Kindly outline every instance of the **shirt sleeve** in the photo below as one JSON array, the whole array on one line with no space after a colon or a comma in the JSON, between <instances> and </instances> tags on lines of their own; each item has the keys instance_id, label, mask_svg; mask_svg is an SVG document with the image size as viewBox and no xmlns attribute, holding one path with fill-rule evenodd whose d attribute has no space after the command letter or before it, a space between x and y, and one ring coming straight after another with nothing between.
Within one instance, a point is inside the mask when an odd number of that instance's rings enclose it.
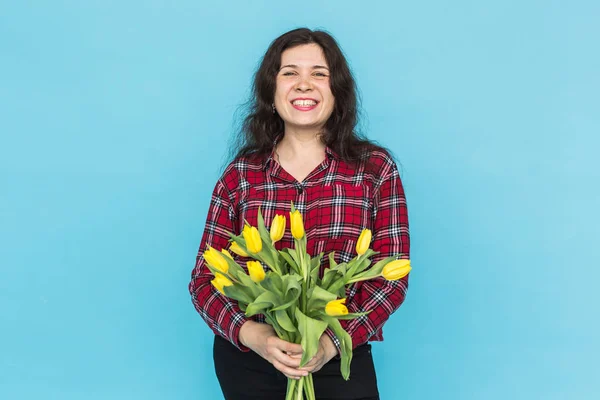
<instances>
[{"instance_id":1,"label":"shirt sleeve","mask_svg":"<svg viewBox=\"0 0 600 400\"><path fill-rule=\"evenodd\" d=\"M251 351L239 342L239 332L241 327L248 319L235 301L221 294L210 282L214 277L208 268L202 255L211 246L218 250L229 247L229 232L234 232L236 217L223 178L217 182L213 192L207 216L205 228L196 259L195 267L192 272L189 288L193 304L198 312L215 334L222 336L243 352Z\"/></svg>"},{"instance_id":2,"label":"shirt sleeve","mask_svg":"<svg viewBox=\"0 0 600 400\"><path fill-rule=\"evenodd\" d=\"M374 198L373 241L370 248L380 253L372 257L372 265L384 258L396 255L398 259L410 259L409 253L410 249L409 230L406 199L402 183L395 163L390 162L388 170L383 176L382 182ZM340 320L341 325L351 336L353 349L366 342L381 329L392 313L396 311L404 301L408 287L408 275L398 281L388 281L381 277L356 283L349 288L350 292L355 291L354 295L347 305L350 313L372 311L368 315L349 320ZM340 342L329 329L326 333L331 337L339 352Z\"/></svg>"}]
</instances>

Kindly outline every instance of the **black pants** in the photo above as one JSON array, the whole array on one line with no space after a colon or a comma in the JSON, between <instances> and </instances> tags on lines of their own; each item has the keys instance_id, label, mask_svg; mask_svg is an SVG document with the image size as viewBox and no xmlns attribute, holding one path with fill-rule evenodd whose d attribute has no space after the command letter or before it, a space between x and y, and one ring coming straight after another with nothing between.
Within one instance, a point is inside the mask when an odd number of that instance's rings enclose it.
<instances>
[{"instance_id":1,"label":"black pants","mask_svg":"<svg viewBox=\"0 0 600 400\"><path fill-rule=\"evenodd\" d=\"M252 351L248 352L241 352L228 341L216 335L213 350L216 374L226 400L284 400L287 386L287 377L277 370L274 366ZM313 374L313 379L317 400L379 400L375 370L372 357L370 344L364 344L353 351L350 380L346 382L342 377L340 371L340 360L331 359L320 371Z\"/></svg>"}]
</instances>

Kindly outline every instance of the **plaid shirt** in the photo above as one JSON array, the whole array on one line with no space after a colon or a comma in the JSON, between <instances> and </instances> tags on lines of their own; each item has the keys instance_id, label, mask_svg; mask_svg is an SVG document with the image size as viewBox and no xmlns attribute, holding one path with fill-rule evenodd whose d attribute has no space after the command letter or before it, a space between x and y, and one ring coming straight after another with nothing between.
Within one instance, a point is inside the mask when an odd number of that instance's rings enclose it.
<instances>
[{"instance_id":1,"label":"plaid shirt","mask_svg":"<svg viewBox=\"0 0 600 400\"><path fill-rule=\"evenodd\" d=\"M212 274L206 266L202 254L210 245L218 250L229 247L228 231L240 234L246 220L253 226L257 226L257 211L260 206L267 228L276 214L286 215L288 227L282 240L276 243L276 249L293 246L293 239L289 230L289 213L292 202L303 215L309 254L314 255L325 252L320 271L321 277L328 263L328 254L334 250L336 262L347 262L355 256L355 244L363 228L370 228L373 234L371 248L380 253L372 257L373 264L383 258L400 253L402 258L409 259L409 234L406 201L397 166L386 152L373 150L359 163L353 166L345 162L330 149L326 148L326 159L308 175L303 182L298 182L274 160L274 153L267 157L246 157L237 159L228 166L214 188L204 231L189 288L195 308L213 331L231 342L242 351L250 351L239 342L239 330L248 319L235 301L224 296L211 285ZM342 325L352 338L353 348L370 341L383 341L382 326L393 312L403 303L408 286L408 276L398 281L387 281L381 278L355 283L347 287L347 306L350 312L373 311L369 314L352 320L340 320ZM329 327L326 332L340 350L340 343ZM255 315L252 320L264 323L264 315ZM246 259L234 255L244 269Z\"/></svg>"}]
</instances>

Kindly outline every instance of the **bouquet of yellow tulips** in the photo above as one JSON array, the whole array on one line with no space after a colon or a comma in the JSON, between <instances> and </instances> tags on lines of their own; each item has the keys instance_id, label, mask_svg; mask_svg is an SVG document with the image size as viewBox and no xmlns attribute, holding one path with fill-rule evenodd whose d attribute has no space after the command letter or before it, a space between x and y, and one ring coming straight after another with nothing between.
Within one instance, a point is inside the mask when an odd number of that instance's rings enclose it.
<instances>
[{"instance_id":1,"label":"bouquet of yellow tulips","mask_svg":"<svg viewBox=\"0 0 600 400\"><path fill-rule=\"evenodd\" d=\"M363 230L356 244L357 256L347 263L336 264L333 253L329 253L329 268L325 269L322 278L319 273L323 252L314 258L306 252L306 238L302 216L292 203L290 215L290 226L295 245L293 249L275 250L275 243L283 238L286 226L286 217L282 215L275 216L268 231L262 215L258 210L258 227L246 225L239 236L230 233L232 243L229 250L243 257L249 257L255 260L247 262L247 272L237 263L226 249L219 251L211 247L203 254L209 269L215 276L211 283L223 294L238 301L241 308L248 317L262 313L281 339L293 343L301 344L303 351L301 366L306 365L318 351L320 337L329 326L341 342L341 373L345 381L349 379L352 354L352 341L350 336L342 327L339 320L355 318L369 313L349 313L345 304L346 285L382 276L388 280L397 280L407 275L411 268L409 260L396 260L395 256L384 258L371 267L369 257L377 253L370 248L371 230ZM298 380L288 379L286 400L302 400L305 394L308 400L316 400L312 374ZM263 264L268 267L269 272L265 273Z\"/></svg>"}]
</instances>

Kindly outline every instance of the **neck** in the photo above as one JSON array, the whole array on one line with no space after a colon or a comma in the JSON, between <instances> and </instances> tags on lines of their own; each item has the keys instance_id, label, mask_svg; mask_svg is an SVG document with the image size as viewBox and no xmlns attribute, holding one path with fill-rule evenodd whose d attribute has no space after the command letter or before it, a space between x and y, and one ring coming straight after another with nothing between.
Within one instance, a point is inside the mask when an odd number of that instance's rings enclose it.
<instances>
[{"instance_id":1,"label":"neck","mask_svg":"<svg viewBox=\"0 0 600 400\"><path fill-rule=\"evenodd\" d=\"M306 160L312 160L323 159L325 152L325 144L321 141L320 136L316 131L306 131L290 130L286 129L283 137L277 146L277 150L279 157L291 160L297 159Z\"/></svg>"}]
</instances>

